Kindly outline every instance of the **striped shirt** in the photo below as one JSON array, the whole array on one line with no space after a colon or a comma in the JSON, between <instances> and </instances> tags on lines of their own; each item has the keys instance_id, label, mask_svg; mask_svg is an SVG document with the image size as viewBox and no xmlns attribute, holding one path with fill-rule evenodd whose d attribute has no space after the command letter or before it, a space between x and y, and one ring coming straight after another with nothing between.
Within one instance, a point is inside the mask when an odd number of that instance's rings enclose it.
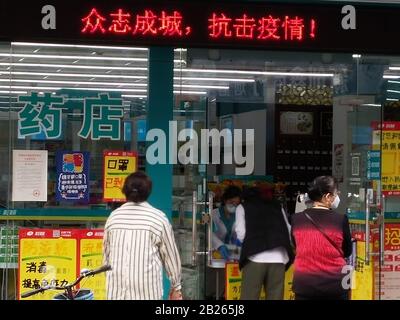
<instances>
[{"instance_id":1,"label":"striped shirt","mask_svg":"<svg viewBox=\"0 0 400 320\"><path fill-rule=\"evenodd\" d=\"M175 241L172 226L164 213L156 209L146 202L140 203L128 202L112 212L106 223L103 242L104 263L111 265L112 270L107 273L106 282L107 300L158 300L163 298L163 285L162 271L164 267L171 282L172 288L181 289L181 262Z\"/></svg>"}]
</instances>

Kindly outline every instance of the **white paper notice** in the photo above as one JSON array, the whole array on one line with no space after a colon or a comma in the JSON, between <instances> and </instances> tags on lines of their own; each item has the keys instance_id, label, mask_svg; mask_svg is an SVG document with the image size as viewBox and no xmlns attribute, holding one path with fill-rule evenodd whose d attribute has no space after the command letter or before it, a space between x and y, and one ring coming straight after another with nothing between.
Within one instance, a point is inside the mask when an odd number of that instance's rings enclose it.
<instances>
[{"instance_id":1,"label":"white paper notice","mask_svg":"<svg viewBox=\"0 0 400 320\"><path fill-rule=\"evenodd\" d=\"M13 162L12 185L12 201L36 201L47 202L47 182L48 160L48 154L47 150L13 150Z\"/></svg>"}]
</instances>

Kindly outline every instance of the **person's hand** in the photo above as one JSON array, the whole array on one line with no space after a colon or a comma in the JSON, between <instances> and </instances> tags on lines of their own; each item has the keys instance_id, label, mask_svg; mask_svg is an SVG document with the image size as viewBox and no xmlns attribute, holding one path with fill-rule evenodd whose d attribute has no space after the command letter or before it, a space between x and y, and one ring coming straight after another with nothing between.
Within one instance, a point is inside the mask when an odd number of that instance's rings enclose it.
<instances>
[{"instance_id":1,"label":"person's hand","mask_svg":"<svg viewBox=\"0 0 400 320\"><path fill-rule=\"evenodd\" d=\"M182 293L180 289L178 290L177 290L173 288L171 288L169 295L169 300L183 300Z\"/></svg>"},{"instance_id":2,"label":"person's hand","mask_svg":"<svg viewBox=\"0 0 400 320\"><path fill-rule=\"evenodd\" d=\"M218 249L218 250L223 258L223 259L228 261L229 259L229 252L228 248L224 245L221 245Z\"/></svg>"}]
</instances>

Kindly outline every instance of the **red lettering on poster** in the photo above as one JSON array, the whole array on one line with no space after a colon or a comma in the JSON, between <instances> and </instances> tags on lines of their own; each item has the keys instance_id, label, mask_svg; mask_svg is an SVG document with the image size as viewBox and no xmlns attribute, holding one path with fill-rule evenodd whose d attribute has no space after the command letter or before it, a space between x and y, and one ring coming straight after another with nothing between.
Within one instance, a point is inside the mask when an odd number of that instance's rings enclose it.
<instances>
[{"instance_id":1,"label":"red lettering on poster","mask_svg":"<svg viewBox=\"0 0 400 320\"><path fill-rule=\"evenodd\" d=\"M385 248L386 248L390 250L399 250L400 248L400 228L398 227L391 227L385 229Z\"/></svg>"}]
</instances>

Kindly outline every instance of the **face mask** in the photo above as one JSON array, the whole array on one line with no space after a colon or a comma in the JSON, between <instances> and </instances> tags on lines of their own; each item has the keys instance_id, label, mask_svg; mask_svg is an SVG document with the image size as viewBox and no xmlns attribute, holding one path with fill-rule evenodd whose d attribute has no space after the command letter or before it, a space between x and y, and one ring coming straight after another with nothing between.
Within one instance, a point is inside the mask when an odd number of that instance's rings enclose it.
<instances>
[{"instance_id":1,"label":"face mask","mask_svg":"<svg viewBox=\"0 0 400 320\"><path fill-rule=\"evenodd\" d=\"M340 199L338 195L336 195L336 196L332 204L331 203L331 208L334 209L338 208L340 201Z\"/></svg>"},{"instance_id":2,"label":"face mask","mask_svg":"<svg viewBox=\"0 0 400 320\"><path fill-rule=\"evenodd\" d=\"M236 207L236 206L232 204L228 204L227 203L226 208L229 213L235 213Z\"/></svg>"}]
</instances>

